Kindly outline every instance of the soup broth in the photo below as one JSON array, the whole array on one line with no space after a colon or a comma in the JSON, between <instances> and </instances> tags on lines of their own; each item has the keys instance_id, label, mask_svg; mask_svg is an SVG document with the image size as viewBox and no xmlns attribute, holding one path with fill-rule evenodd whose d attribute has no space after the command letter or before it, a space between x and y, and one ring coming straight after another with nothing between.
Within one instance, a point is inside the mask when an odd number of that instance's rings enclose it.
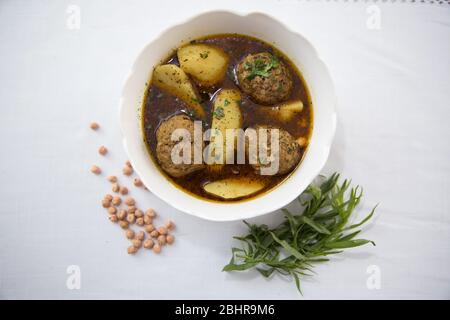
<instances>
[{"instance_id":1,"label":"soup broth","mask_svg":"<svg viewBox=\"0 0 450 320\"><path fill-rule=\"evenodd\" d=\"M271 45L258 39L247 36L235 34L222 34L209 36L191 41L191 43L212 45L219 48L228 55L228 63L225 75L220 82L213 86L203 86L191 77L192 83L198 92L201 105L205 111L204 128L210 128L213 117L213 100L219 90L228 89L240 90L241 98L239 106L242 114L242 129L259 125L266 125L278 127L288 131L297 141L302 140L301 149L301 159L307 148L312 130L312 121L313 113L311 99L305 82L300 72L288 57ZM293 171L279 175L266 176L258 174L250 164L227 164L220 171L204 170L196 171L181 177L175 177L168 175L164 170L160 171L177 187L199 198L212 201L229 202L248 200L267 192L274 188L285 180ZM292 76L292 89L286 102L300 100L303 104L303 111L293 114L289 120L274 117L272 113L267 111L274 107L260 104L239 89L236 74L236 67L245 56L256 53L268 52L284 63ZM195 120L196 116L186 102L158 86L151 79L143 102L142 115L142 124L145 141L152 159L160 169L156 149L157 141L156 132L161 123L173 116L179 114L187 114ZM229 199L224 199L205 191L204 186L211 182L231 178L239 178L244 177L248 180L256 180L263 183L264 187L256 192L246 196ZM162 63L180 66L176 50Z\"/></svg>"}]
</instances>

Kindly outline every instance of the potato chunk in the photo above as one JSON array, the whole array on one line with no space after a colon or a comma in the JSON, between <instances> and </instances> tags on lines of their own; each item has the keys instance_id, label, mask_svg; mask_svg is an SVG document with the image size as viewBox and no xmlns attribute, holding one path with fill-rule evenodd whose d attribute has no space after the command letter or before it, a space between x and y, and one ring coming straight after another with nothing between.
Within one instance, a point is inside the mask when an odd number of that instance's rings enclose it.
<instances>
[{"instance_id":1,"label":"potato chunk","mask_svg":"<svg viewBox=\"0 0 450 320\"><path fill-rule=\"evenodd\" d=\"M200 44L191 44L183 47L179 48L177 53L181 68L187 73L193 76L201 85L209 87L214 85L221 81L225 74L228 62L228 55L219 48L210 45Z\"/></svg>"},{"instance_id":2,"label":"potato chunk","mask_svg":"<svg viewBox=\"0 0 450 320\"><path fill-rule=\"evenodd\" d=\"M240 178L229 178L208 183L203 186L204 190L208 193L224 199L233 199L248 196L257 192L264 188L264 183L258 180L242 177Z\"/></svg>"},{"instance_id":3,"label":"potato chunk","mask_svg":"<svg viewBox=\"0 0 450 320\"><path fill-rule=\"evenodd\" d=\"M211 129L210 147L216 145L222 144L222 154L215 153L214 155L217 162L225 163L227 158L234 156L234 146L232 152L226 153L226 129L237 129L241 128L243 119L240 108L240 103L241 97L239 91L230 89L222 89L216 96L214 101L213 114ZM223 139L216 139L219 132L222 138ZM221 166L213 168L220 169ZM216 151L221 149L216 149Z\"/></svg>"},{"instance_id":4,"label":"potato chunk","mask_svg":"<svg viewBox=\"0 0 450 320\"><path fill-rule=\"evenodd\" d=\"M200 105L198 96L189 78L183 70L177 66L172 64L164 64L156 67L153 72L153 83L157 86L176 96L182 100L195 112L198 117L203 118L205 117L205 113L203 107Z\"/></svg>"},{"instance_id":5,"label":"potato chunk","mask_svg":"<svg viewBox=\"0 0 450 320\"><path fill-rule=\"evenodd\" d=\"M271 112L282 121L289 121L296 113L300 113L303 109L303 102L299 100L297 101L293 101L287 102L271 108Z\"/></svg>"}]
</instances>

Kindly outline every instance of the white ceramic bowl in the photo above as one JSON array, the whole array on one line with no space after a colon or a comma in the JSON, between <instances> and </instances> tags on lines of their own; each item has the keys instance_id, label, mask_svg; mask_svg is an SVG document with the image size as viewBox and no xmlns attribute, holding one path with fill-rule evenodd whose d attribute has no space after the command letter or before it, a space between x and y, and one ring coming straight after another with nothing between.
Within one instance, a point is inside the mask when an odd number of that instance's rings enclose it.
<instances>
[{"instance_id":1,"label":"white ceramic bowl","mask_svg":"<svg viewBox=\"0 0 450 320\"><path fill-rule=\"evenodd\" d=\"M292 31L275 19L265 14L253 13L246 15L221 11L215 11L202 14L170 28L161 33L160 36L145 46L138 56L125 83L120 104L120 121L125 149L135 170L150 191L172 206L186 213L205 219L217 221L229 221L250 218L274 211L288 204L296 198L320 172L328 157L336 126L335 101L333 85L327 69L310 43L301 35ZM147 82L150 78L152 69L156 65L174 48L195 38L218 33L236 33L253 36L273 44L288 56L297 66L304 77L311 94L314 113L313 131L309 147L300 165L286 181L268 193L250 200L236 203L219 203L198 199L177 188L161 174L150 157L143 141L140 122L140 113Z\"/></svg>"}]
</instances>

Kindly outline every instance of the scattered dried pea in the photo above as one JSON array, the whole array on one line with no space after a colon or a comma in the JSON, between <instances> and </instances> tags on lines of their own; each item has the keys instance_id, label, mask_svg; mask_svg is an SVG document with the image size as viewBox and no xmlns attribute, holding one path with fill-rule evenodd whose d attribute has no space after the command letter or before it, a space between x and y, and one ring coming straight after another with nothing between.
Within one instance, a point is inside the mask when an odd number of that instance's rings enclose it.
<instances>
[{"instance_id":1,"label":"scattered dried pea","mask_svg":"<svg viewBox=\"0 0 450 320\"><path fill-rule=\"evenodd\" d=\"M166 238L165 236L161 234L161 235L158 236L157 240L160 246L163 246L166 242Z\"/></svg>"},{"instance_id":2,"label":"scattered dried pea","mask_svg":"<svg viewBox=\"0 0 450 320\"><path fill-rule=\"evenodd\" d=\"M90 170L91 172L97 175L98 175L102 172L101 171L100 167L99 167L95 165L93 165Z\"/></svg>"},{"instance_id":3,"label":"scattered dried pea","mask_svg":"<svg viewBox=\"0 0 450 320\"><path fill-rule=\"evenodd\" d=\"M98 127L100 127L98 123L94 122L93 121L90 125L90 127L92 130L96 130L100 128Z\"/></svg>"},{"instance_id":4,"label":"scattered dried pea","mask_svg":"<svg viewBox=\"0 0 450 320\"><path fill-rule=\"evenodd\" d=\"M120 187L120 191L119 189L120 194L125 195L129 194L128 193L128 188L126 187Z\"/></svg>"},{"instance_id":5,"label":"scattered dried pea","mask_svg":"<svg viewBox=\"0 0 450 320\"><path fill-rule=\"evenodd\" d=\"M131 229L127 229L125 233L127 239L134 239L135 235L135 232Z\"/></svg>"},{"instance_id":6,"label":"scattered dried pea","mask_svg":"<svg viewBox=\"0 0 450 320\"><path fill-rule=\"evenodd\" d=\"M143 243L144 248L149 249L153 248L154 244L153 240L149 239L146 239Z\"/></svg>"},{"instance_id":7,"label":"scattered dried pea","mask_svg":"<svg viewBox=\"0 0 450 320\"><path fill-rule=\"evenodd\" d=\"M119 224L122 229L127 229L129 225L128 221L124 220L122 221L120 221Z\"/></svg>"},{"instance_id":8,"label":"scattered dried pea","mask_svg":"<svg viewBox=\"0 0 450 320\"><path fill-rule=\"evenodd\" d=\"M127 250L128 254L135 254L138 250L139 249L133 246L129 246Z\"/></svg>"},{"instance_id":9,"label":"scattered dried pea","mask_svg":"<svg viewBox=\"0 0 450 320\"><path fill-rule=\"evenodd\" d=\"M125 219L127 215L127 211L124 209L120 209L118 213L117 214L119 220L123 220Z\"/></svg>"},{"instance_id":10,"label":"scattered dried pea","mask_svg":"<svg viewBox=\"0 0 450 320\"><path fill-rule=\"evenodd\" d=\"M106 155L106 154L108 151L106 147L105 146L101 146L98 151L100 155Z\"/></svg>"},{"instance_id":11,"label":"scattered dried pea","mask_svg":"<svg viewBox=\"0 0 450 320\"><path fill-rule=\"evenodd\" d=\"M128 222L128 223L133 224L135 221L135 215L133 214L128 214L126 218Z\"/></svg>"},{"instance_id":12,"label":"scattered dried pea","mask_svg":"<svg viewBox=\"0 0 450 320\"><path fill-rule=\"evenodd\" d=\"M139 231L136 235L136 239L141 240L141 241L145 239L145 233L143 231Z\"/></svg>"},{"instance_id":13,"label":"scattered dried pea","mask_svg":"<svg viewBox=\"0 0 450 320\"><path fill-rule=\"evenodd\" d=\"M139 187L141 187L143 184L141 180L139 179L141 178L135 178L133 182L134 186Z\"/></svg>"},{"instance_id":14,"label":"scattered dried pea","mask_svg":"<svg viewBox=\"0 0 450 320\"><path fill-rule=\"evenodd\" d=\"M166 236L166 241L169 245L173 244L173 243L175 239L175 238L174 236L169 234L169 235Z\"/></svg>"},{"instance_id":15,"label":"scattered dried pea","mask_svg":"<svg viewBox=\"0 0 450 320\"><path fill-rule=\"evenodd\" d=\"M153 252L157 254L159 254L161 251L161 246L158 244L154 244L153 248Z\"/></svg>"},{"instance_id":16,"label":"scattered dried pea","mask_svg":"<svg viewBox=\"0 0 450 320\"><path fill-rule=\"evenodd\" d=\"M141 216L141 218L137 218L136 220L136 224L140 226L144 226L144 220Z\"/></svg>"},{"instance_id":17,"label":"scattered dried pea","mask_svg":"<svg viewBox=\"0 0 450 320\"><path fill-rule=\"evenodd\" d=\"M134 206L135 204L135 200L131 197L127 197L125 200L125 204L129 206Z\"/></svg>"},{"instance_id":18,"label":"scattered dried pea","mask_svg":"<svg viewBox=\"0 0 450 320\"><path fill-rule=\"evenodd\" d=\"M120 205L122 201L120 197L117 196L112 199L112 204L116 206L119 206Z\"/></svg>"},{"instance_id":19,"label":"scattered dried pea","mask_svg":"<svg viewBox=\"0 0 450 320\"><path fill-rule=\"evenodd\" d=\"M120 187L118 183L113 183L112 187L112 191L116 193L118 193L120 189Z\"/></svg>"},{"instance_id":20,"label":"scattered dried pea","mask_svg":"<svg viewBox=\"0 0 450 320\"><path fill-rule=\"evenodd\" d=\"M133 173L133 171L132 167L126 166L125 166L122 171L124 175L129 176Z\"/></svg>"},{"instance_id":21,"label":"scattered dried pea","mask_svg":"<svg viewBox=\"0 0 450 320\"><path fill-rule=\"evenodd\" d=\"M132 240L132 243L134 247L139 248L142 246L142 241L137 239L133 239L135 240Z\"/></svg>"},{"instance_id":22,"label":"scattered dried pea","mask_svg":"<svg viewBox=\"0 0 450 320\"><path fill-rule=\"evenodd\" d=\"M117 209L115 207L111 206L108 208L108 213L111 214L115 214L117 213Z\"/></svg>"}]
</instances>

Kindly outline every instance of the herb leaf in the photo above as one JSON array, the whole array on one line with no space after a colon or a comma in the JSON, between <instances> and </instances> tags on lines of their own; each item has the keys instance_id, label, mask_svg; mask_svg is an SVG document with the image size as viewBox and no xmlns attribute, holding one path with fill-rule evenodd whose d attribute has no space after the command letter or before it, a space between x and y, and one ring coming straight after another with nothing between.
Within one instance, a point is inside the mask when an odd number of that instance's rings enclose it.
<instances>
[{"instance_id":1,"label":"herb leaf","mask_svg":"<svg viewBox=\"0 0 450 320\"><path fill-rule=\"evenodd\" d=\"M225 116L224 111L225 110L221 107L219 106L214 109L213 116L220 120L222 118Z\"/></svg>"},{"instance_id":2,"label":"herb leaf","mask_svg":"<svg viewBox=\"0 0 450 320\"><path fill-rule=\"evenodd\" d=\"M235 238L243 243L242 248L233 248L230 263L224 267L222 271L242 271L254 268L264 277L270 277L275 273L292 277L299 292L301 293L300 284L302 276L310 276L314 273L312 269L316 263L327 261L329 255L341 253L343 249L357 247L371 243L375 245L374 241L363 239L354 239L362 230L349 230L359 227L369 221L373 215L376 207L361 222L348 226L350 217L360 201L362 194L361 187L350 188L350 181L346 180L340 184L339 175L335 173L317 185L311 185L299 196L299 200L303 207L303 211L296 215L284 208L284 220L278 227L271 229L265 225L257 225L244 222L249 227L249 234Z\"/></svg>"},{"instance_id":3,"label":"herb leaf","mask_svg":"<svg viewBox=\"0 0 450 320\"><path fill-rule=\"evenodd\" d=\"M270 61L267 62L261 59L257 59L252 63L246 63L244 67L246 71L247 70L251 72L250 73L247 77L248 80L252 80L257 76L263 77L267 77L270 75L270 71L275 68L279 67L279 61L277 57L273 55L271 55Z\"/></svg>"}]
</instances>

